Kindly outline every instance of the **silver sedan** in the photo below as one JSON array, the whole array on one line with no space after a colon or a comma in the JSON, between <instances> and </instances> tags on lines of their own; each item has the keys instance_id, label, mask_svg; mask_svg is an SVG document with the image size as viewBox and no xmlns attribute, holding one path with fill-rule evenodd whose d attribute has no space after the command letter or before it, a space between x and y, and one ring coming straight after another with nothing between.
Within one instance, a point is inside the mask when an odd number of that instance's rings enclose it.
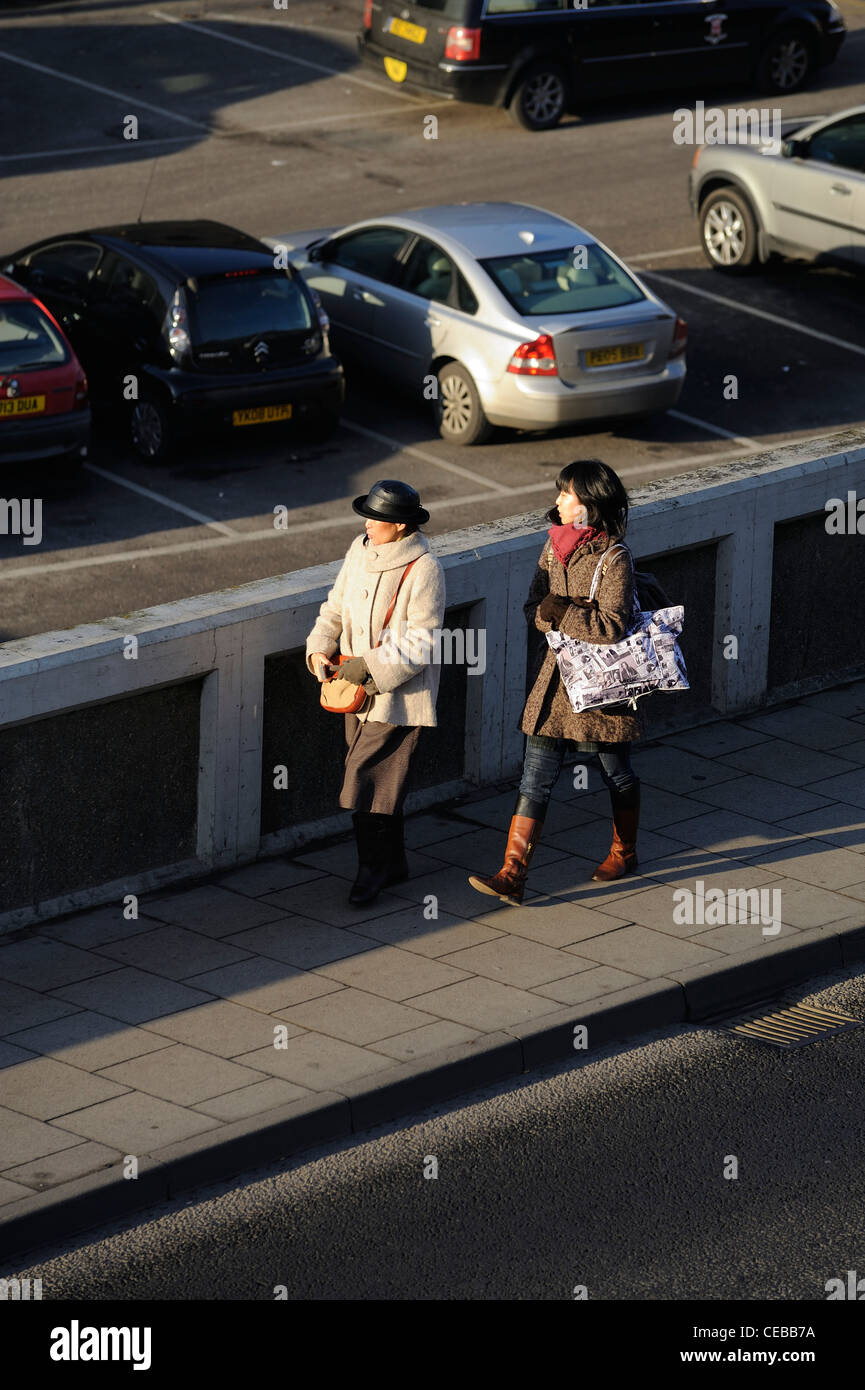
<instances>
[{"instance_id":1,"label":"silver sedan","mask_svg":"<svg viewBox=\"0 0 865 1390\"><path fill-rule=\"evenodd\" d=\"M268 239L275 248L283 247L318 295L331 321L334 345L343 356L361 358L432 403L441 437L466 446L483 441L494 425L533 431L598 418L618 418L663 411L676 405L685 379L686 324L617 257L583 228L555 214L521 204L488 202L440 206L362 221L343 228Z\"/></svg>"}]
</instances>

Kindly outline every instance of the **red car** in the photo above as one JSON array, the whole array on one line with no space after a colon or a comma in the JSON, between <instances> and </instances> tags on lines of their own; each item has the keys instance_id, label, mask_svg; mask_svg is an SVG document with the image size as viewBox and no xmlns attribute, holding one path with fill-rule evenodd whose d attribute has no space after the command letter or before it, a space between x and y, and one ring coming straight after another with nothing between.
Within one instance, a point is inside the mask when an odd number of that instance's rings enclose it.
<instances>
[{"instance_id":1,"label":"red car","mask_svg":"<svg viewBox=\"0 0 865 1390\"><path fill-rule=\"evenodd\" d=\"M70 344L54 317L39 300L11 279L0 275L0 463L23 460L58 459L79 466L87 456L90 433L90 411L86 376Z\"/></svg>"}]
</instances>

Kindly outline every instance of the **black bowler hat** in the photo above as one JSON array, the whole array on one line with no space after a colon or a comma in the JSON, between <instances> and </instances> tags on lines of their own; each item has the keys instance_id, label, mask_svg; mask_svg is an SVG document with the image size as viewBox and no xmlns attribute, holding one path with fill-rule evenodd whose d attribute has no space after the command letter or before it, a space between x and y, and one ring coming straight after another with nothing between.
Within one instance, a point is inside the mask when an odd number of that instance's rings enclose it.
<instances>
[{"instance_id":1,"label":"black bowler hat","mask_svg":"<svg viewBox=\"0 0 865 1390\"><path fill-rule=\"evenodd\" d=\"M392 523L411 522L422 524L429 520L429 512L420 505L420 499L416 490L401 481L391 480L382 480L375 483L367 495L356 498L352 504L354 511L363 516Z\"/></svg>"}]
</instances>

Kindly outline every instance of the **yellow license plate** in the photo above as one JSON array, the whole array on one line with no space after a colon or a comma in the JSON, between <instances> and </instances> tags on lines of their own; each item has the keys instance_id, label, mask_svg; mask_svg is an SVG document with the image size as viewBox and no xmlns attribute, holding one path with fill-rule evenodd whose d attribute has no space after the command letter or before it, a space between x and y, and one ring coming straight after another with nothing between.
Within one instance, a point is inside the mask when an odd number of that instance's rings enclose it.
<instances>
[{"instance_id":1,"label":"yellow license plate","mask_svg":"<svg viewBox=\"0 0 865 1390\"><path fill-rule=\"evenodd\" d=\"M407 74L407 65L404 61L390 57L384 57L384 63L385 71L391 80L397 83L403 82Z\"/></svg>"},{"instance_id":2,"label":"yellow license plate","mask_svg":"<svg viewBox=\"0 0 865 1390\"><path fill-rule=\"evenodd\" d=\"M393 17L390 22L389 32L408 41L416 43L423 44L427 35L426 28Z\"/></svg>"},{"instance_id":3,"label":"yellow license plate","mask_svg":"<svg viewBox=\"0 0 865 1390\"><path fill-rule=\"evenodd\" d=\"M247 409L235 410L232 416L232 422L234 426L251 425L274 422L289 419L292 414L292 404L283 404L281 405L270 405Z\"/></svg>"},{"instance_id":4,"label":"yellow license plate","mask_svg":"<svg viewBox=\"0 0 865 1390\"><path fill-rule=\"evenodd\" d=\"M586 366L601 366L638 360L642 359L645 355L644 343L628 344L605 348L593 349L586 352Z\"/></svg>"},{"instance_id":5,"label":"yellow license plate","mask_svg":"<svg viewBox=\"0 0 865 1390\"><path fill-rule=\"evenodd\" d=\"M45 395L0 400L0 418L28 416L44 412L46 400Z\"/></svg>"}]
</instances>

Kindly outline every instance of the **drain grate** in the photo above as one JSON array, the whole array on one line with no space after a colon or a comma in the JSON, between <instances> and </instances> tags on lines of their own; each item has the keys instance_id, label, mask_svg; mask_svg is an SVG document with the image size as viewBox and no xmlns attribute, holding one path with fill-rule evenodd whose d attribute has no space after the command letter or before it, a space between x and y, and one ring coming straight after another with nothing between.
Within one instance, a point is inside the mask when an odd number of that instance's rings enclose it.
<instances>
[{"instance_id":1,"label":"drain grate","mask_svg":"<svg viewBox=\"0 0 865 1390\"><path fill-rule=\"evenodd\" d=\"M715 1025L720 1031L761 1042L787 1050L802 1046L851 1028L862 1026L865 1021L848 1014L843 1010L808 1004L777 1001L785 1006L770 1012L765 1004L760 1008Z\"/></svg>"}]
</instances>

